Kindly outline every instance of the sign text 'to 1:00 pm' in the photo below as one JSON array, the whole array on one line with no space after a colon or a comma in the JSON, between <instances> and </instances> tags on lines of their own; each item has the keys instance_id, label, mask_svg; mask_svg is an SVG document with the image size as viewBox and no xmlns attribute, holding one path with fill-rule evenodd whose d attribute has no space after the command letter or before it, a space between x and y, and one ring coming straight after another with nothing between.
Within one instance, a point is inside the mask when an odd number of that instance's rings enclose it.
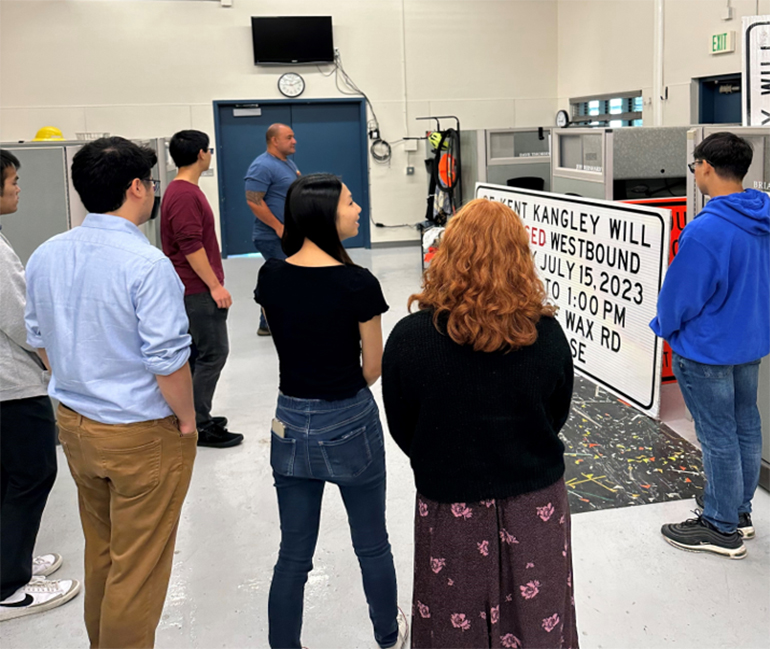
<instances>
[{"instance_id":1,"label":"sign text 'to 1:00 pm'","mask_svg":"<svg viewBox=\"0 0 770 649\"><path fill-rule=\"evenodd\" d=\"M657 338L648 325L655 315L657 299L668 263L670 216L669 210L478 183L475 196L505 203L520 216L529 234L530 246L538 272L545 285L550 300L560 308L557 317L569 341L576 370L605 387L647 414L656 418L659 408L663 341Z\"/></svg>"}]
</instances>

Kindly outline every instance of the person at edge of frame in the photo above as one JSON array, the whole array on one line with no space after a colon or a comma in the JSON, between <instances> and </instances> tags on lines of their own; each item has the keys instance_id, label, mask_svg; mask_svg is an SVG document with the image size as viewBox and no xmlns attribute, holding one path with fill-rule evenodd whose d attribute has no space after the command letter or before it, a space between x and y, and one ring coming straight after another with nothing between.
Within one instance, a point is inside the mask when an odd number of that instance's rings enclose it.
<instances>
[{"instance_id":1,"label":"person at edge of frame","mask_svg":"<svg viewBox=\"0 0 770 649\"><path fill-rule=\"evenodd\" d=\"M729 132L717 132L704 139L694 150L694 161L688 165L701 192L711 198L702 211L681 232L678 252L668 271L658 299L657 314L649 326L672 347L672 366L686 405L693 417L697 437L701 445L706 484L704 493L696 499L695 517L679 523L662 525L661 532L666 541L679 549L712 553L740 560L748 554L743 540L756 536L751 517L751 502L760 477L762 437L757 398L760 359L770 352L770 197L761 191L743 188L743 180L754 158L751 143Z\"/></svg>"},{"instance_id":2,"label":"person at edge of frame","mask_svg":"<svg viewBox=\"0 0 770 649\"><path fill-rule=\"evenodd\" d=\"M21 617L58 607L75 597L81 589L79 581L71 579L46 579L62 566L63 558L57 552L32 557L44 509L57 473L55 441L56 429L54 414L47 392L49 377L41 359L27 343L24 319L26 288L24 269L8 239L0 232L0 383L0 540L0 621ZM20 162L10 151L0 150L0 216L17 212L20 197L19 176Z\"/></svg>"}]
</instances>

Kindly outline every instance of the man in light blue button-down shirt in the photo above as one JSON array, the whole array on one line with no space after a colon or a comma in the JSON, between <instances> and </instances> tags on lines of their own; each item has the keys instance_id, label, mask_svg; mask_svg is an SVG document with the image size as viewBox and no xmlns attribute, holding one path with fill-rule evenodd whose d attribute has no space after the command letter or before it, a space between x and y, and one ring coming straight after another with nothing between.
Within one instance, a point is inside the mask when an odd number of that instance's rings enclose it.
<instances>
[{"instance_id":1,"label":"man in light blue button-down shirt","mask_svg":"<svg viewBox=\"0 0 770 649\"><path fill-rule=\"evenodd\" d=\"M47 241L30 258L27 269L27 340L52 369L49 394L61 402L58 415L61 441L79 492L81 520L86 540L85 621L92 647L152 647L169 580L178 521L191 476L197 437L190 372L188 363L190 339L183 299L184 289L170 261L137 228L152 217L156 191L150 172L156 162L155 152L114 136L87 144L73 157L72 181L89 213L82 225Z\"/></svg>"}]
</instances>

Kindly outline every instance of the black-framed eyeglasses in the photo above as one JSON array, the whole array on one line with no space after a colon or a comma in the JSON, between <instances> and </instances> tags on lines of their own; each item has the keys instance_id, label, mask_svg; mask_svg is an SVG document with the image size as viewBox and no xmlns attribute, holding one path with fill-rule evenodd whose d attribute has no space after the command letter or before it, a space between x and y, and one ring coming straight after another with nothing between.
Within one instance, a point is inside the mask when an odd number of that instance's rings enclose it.
<instances>
[{"instance_id":1,"label":"black-framed eyeglasses","mask_svg":"<svg viewBox=\"0 0 770 649\"><path fill-rule=\"evenodd\" d=\"M207 149L212 156L215 152L215 151L213 147L211 148Z\"/></svg>"},{"instance_id":2,"label":"black-framed eyeglasses","mask_svg":"<svg viewBox=\"0 0 770 649\"><path fill-rule=\"evenodd\" d=\"M160 180L149 178L139 179L143 183L152 183L153 189L156 194L160 191L161 184ZM134 181L132 180L125 186L127 191L132 185Z\"/></svg>"},{"instance_id":3,"label":"black-framed eyeglasses","mask_svg":"<svg viewBox=\"0 0 770 649\"><path fill-rule=\"evenodd\" d=\"M704 160L695 160L694 162L688 163L687 167L690 171L690 172L694 174L695 168L698 164L704 162Z\"/></svg>"}]
</instances>

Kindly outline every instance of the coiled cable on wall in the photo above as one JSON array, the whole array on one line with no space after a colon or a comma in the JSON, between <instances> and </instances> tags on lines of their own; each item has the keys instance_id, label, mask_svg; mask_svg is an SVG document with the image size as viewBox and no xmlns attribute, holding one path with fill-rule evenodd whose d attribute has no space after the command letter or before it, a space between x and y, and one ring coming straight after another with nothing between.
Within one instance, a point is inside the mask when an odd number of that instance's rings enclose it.
<instances>
[{"instance_id":1,"label":"coiled cable on wall","mask_svg":"<svg viewBox=\"0 0 770 649\"><path fill-rule=\"evenodd\" d=\"M372 114L372 118L367 124L367 131L373 141L370 147L370 153L374 161L380 164L386 163L390 160L392 153L390 143L379 137L380 131L379 122L372 104L367 95L354 82L344 69L341 56L338 50L335 50L334 72L335 76L335 84L338 91L342 94L352 96L363 96ZM355 92L350 92L339 85L340 77L341 76L345 86Z\"/></svg>"},{"instance_id":2,"label":"coiled cable on wall","mask_svg":"<svg viewBox=\"0 0 770 649\"><path fill-rule=\"evenodd\" d=\"M391 159L392 152L390 144L388 142L381 139L375 139L370 146L370 154L375 161L382 164L387 162Z\"/></svg>"}]
</instances>

